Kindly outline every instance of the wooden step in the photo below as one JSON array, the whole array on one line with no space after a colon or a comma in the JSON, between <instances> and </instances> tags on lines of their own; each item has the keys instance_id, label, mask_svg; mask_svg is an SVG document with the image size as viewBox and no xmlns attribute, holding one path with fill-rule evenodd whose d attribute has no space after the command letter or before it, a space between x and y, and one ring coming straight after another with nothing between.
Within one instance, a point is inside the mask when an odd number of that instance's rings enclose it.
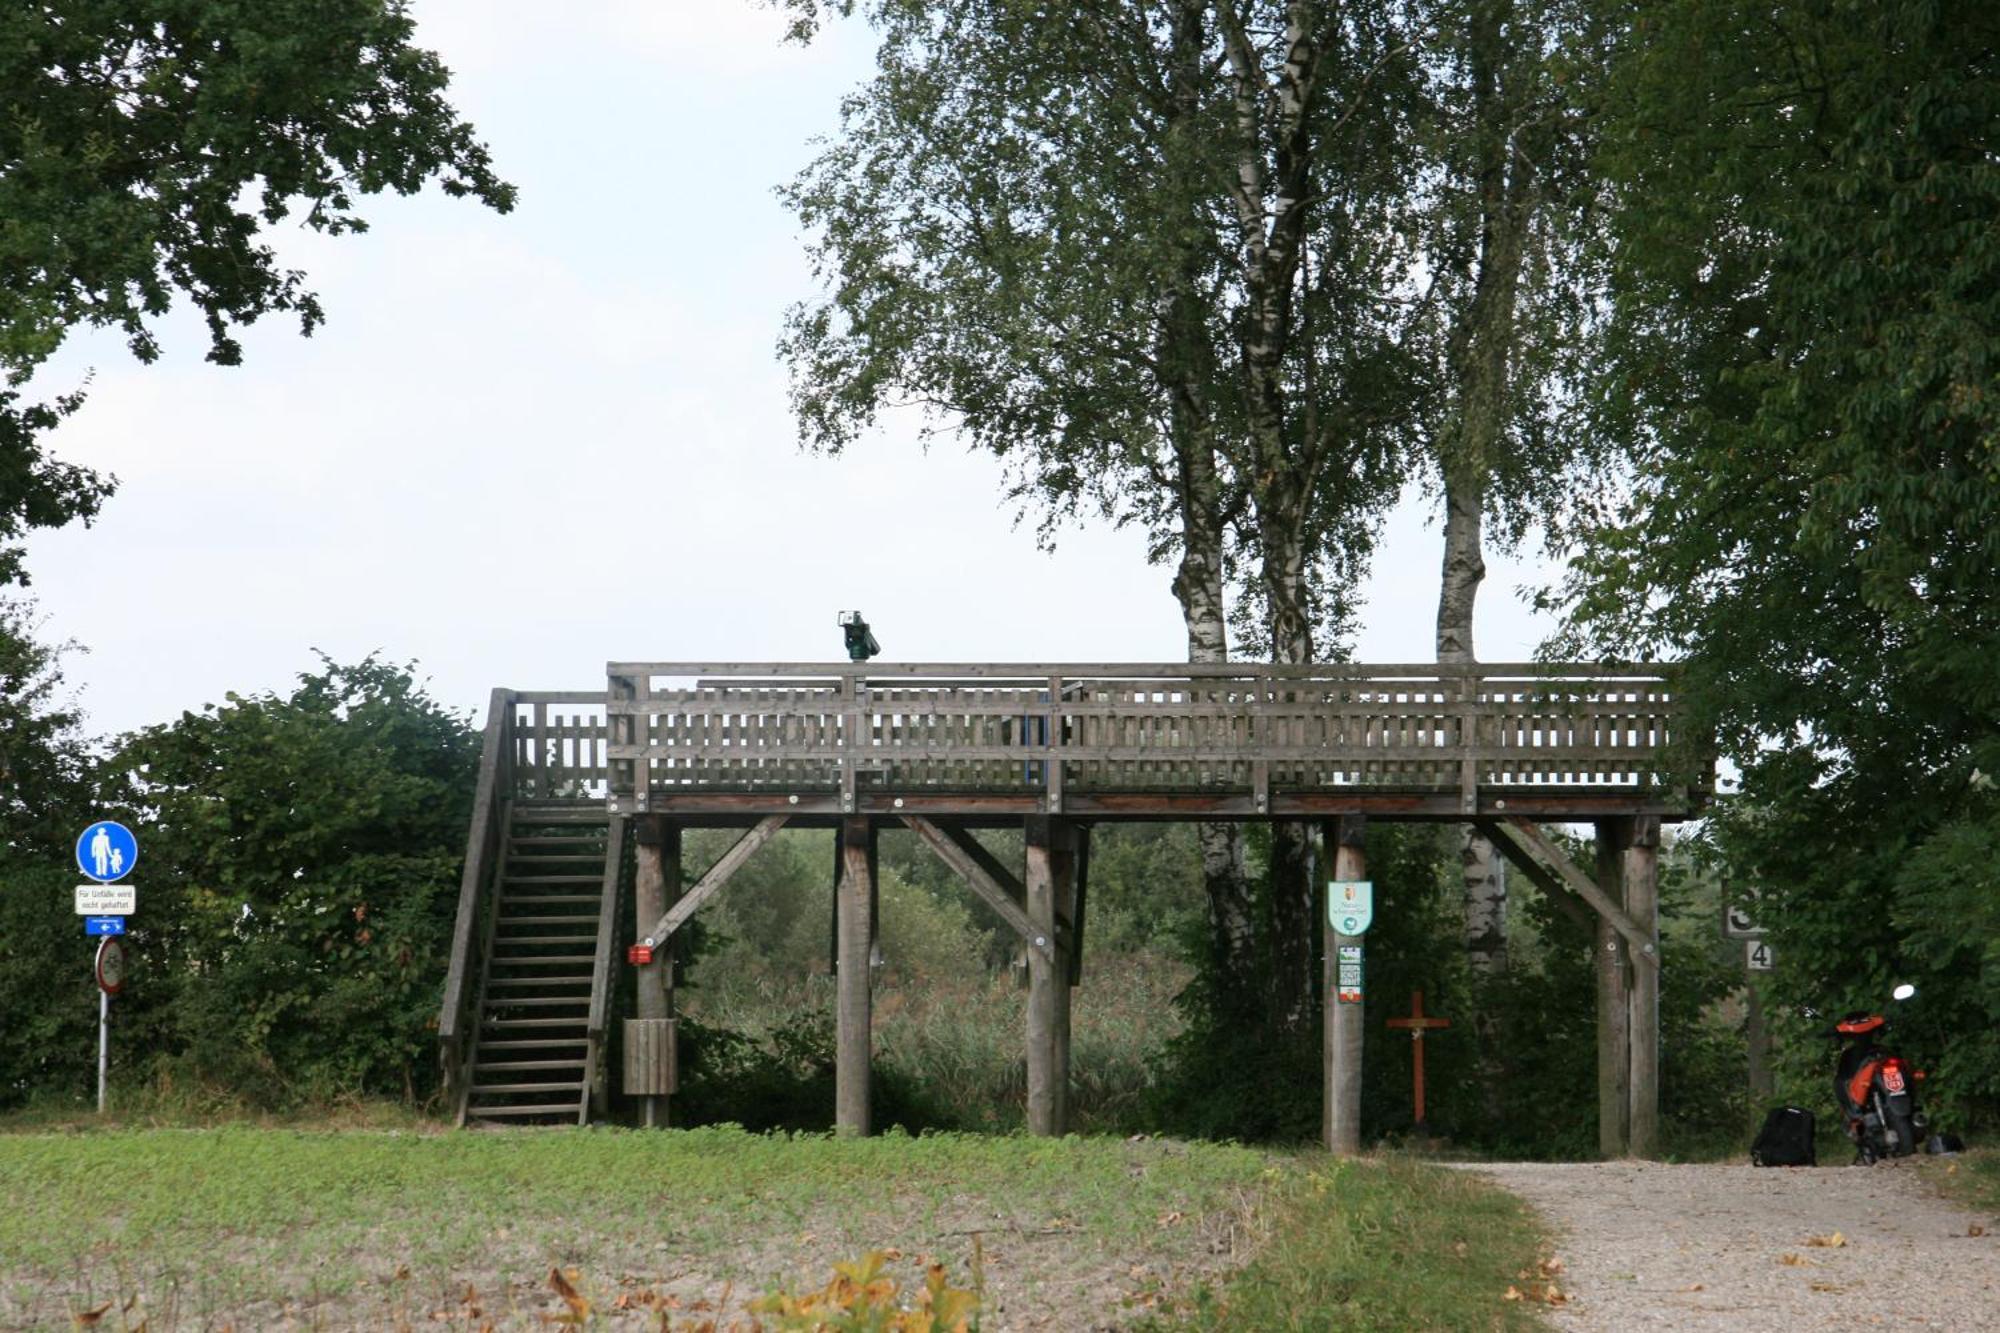
<instances>
[{"instance_id":1,"label":"wooden step","mask_svg":"<svg viewBox=\"0 0 2000 1333\"><path fill-rule=\"evenodd\" d=\"M522 884L535 885L577 884L601 885L603 876L599 875L572 875L522 876L510 874L504 877L504 883L508 885L517 885Z\"/></svg>"},{"instance_id":2,"label":"wooden step","mask_svg":"<svg viewBox=\"0 0 2000 1333\"><path fill-rule=\"evenodd\" d=\"M530 1049L541 1049L559 1047L588 1047L589 1038L519 1038L494 1040L482 1038L478 1043L479 1051Z\"/></svg>"},{"instance_id":3,"label":"wooden step","mask_svg":"<svg viewBox=\"0 0 2000 1333\"><path fill-rule=\"evenodd\" d=\"M543 966L564 964L569 965L589 965L595 961L593 955L508 955L496 954L494 961L496 966ZM579 941L566 941L573 944Z\"/></svg>"},{"instance_id":4,"label":"wooden step","mask_svg":"<svg viewBox=\"0 0 2000 1333\"><path fill-rule=\"evenodd\" d=\"M489 986L514 988L531 987L547 987L578 984L588 987L593 979L590 973L580 974L566 974L553 976L499 977L489 978Z\"/></svg>"},{"instance_id":5,"label":"wooden step","mask_svg":"<svg viewBox=\"0 0 2000 1333\"><path fill-rule=\"evenodd\" d=\"M486 1028L579 1028L584 1026L587 1020L583 1017L567 1018L515 1018L499 1019L491 1017L484 1019L482 1026Z\"/></svg>"},{"instance_id":6,"label":"wooden step","mask_svg":"<svg viewBox=\"0 0 2000 1333\"><path fill-rule=\"evenodd\" d=\"M547 946L551 945L593 947L596 942L595 933L587 934L555 935L495 935L496 948L502 945L527 946Z\"/></svg>"},{"instance_id":7,"label":"wooden step","mask_svg":"<svg viewBox=\"0 0 2000 1333\"><path fill-rule=\"evenodd\" d=\"M496 1008L531 1007L567 1007L586 1006L589 1002L588 994L576 997L544 997L512 996L491 998L489 1007Z\"/></svg>"},{"instance_id":8,"label":"wooden step","mask_svg":"<svg viewBox=\"0 0 2000 1333\"><path fill-rule=\"evenodd\" d=\"M522 895L509 893L503 894L500 900L503 909L509 905L530 904L568 904L601 903L602 894L579 895L575 894Z\"/></svg>"},{"instance_id":9,"label":"wooden step","mask_svg":"<svg viewBox=\"0 0 2000 1333\"><path fill-rule=\"evenodd\" d=\"M497 1062L477 1062L472 1067L475 1091L483 1090L484 1085L477 1084L477 1078L481 1073L535 1070L581 1070L584 1063L581 1059L565 1059L507 1061Z\"/></svg>"},{"instance_id":10,"label":"wooden step","mask_svg":"<svg viewBox=\"0 0 2000 1333\"><path fill-rule=\"evenodd\" d=\"M516 1115L576 1115L576 1102L566 1104L558 1103L549 1107L543 1104L536 1107L466 1107L466 1120L471 1121L493 1121L505 1115L510 1118Z\"/></svg>"},{"instance_id":11,"label":"wooden step","mask_svg":"<svg viewBox=\"0 0 2000 1333\"><path fill-rule=\"evenodd\" d=\"M503 1093L548 1092L581 1092L585 1084L579 1080L572 1082L533 1082L490 1084L474 1084L471 1090L473 1097Z\"/></svg>"},{"instance_id":12,"label":"wooden step","mask_svg":"<svg viewBox=\"0 0 2000 1333\"><path fill-rule=\"evenodd\" d=\"M497 923L501 927L524 924L539 926L557 924L586 924L595 925L599 919L594 915L518 915L510 917L503 913ZM496 937L504 939L510 939L515 937Z\"/></svg>"},{"instance_id":13,"label":"wooden step","mask_svg":"<svg viewBox=\"0 0 2000 1333\"><path fill-rule=\"evenodd\" d=\"M546 854L533 856L515 855L509 857L510 864L530 863L585 862L596 862L601 864L604 859L604 854L602 850L595 852L579 852ZM516 847L515 851L537 850L531 844L528 848ZM564 846L572 845L570 841L564 840L556 844Z\"/></svg>"}]
</instances>

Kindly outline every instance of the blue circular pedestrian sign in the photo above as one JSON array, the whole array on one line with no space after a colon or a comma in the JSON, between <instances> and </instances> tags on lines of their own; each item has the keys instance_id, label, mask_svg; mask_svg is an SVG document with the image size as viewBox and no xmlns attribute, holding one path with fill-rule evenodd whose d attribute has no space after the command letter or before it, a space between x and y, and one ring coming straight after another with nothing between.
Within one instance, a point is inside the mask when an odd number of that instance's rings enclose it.
<instances>
[{"instance_id":1,"label":"blue circular pedestrian sign","mask_svg":"<svg viewBox=\"0 0 2000 1333\"><path fill-rule=\"evenodd\" d=\"M130 873L137 861L138 849L135 836L121 824L113 821L100 821L86 828L76 842L76 860L80 870L88 878L105 883L117 881Z\"/></svg>"}]
</instances>

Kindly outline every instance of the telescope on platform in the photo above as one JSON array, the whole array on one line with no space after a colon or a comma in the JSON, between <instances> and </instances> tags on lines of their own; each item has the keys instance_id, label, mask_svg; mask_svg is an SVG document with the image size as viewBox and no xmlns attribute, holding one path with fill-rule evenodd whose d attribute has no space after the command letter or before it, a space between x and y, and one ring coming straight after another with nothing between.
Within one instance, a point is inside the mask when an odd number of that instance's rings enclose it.
<instances>
[{"instance_id":1,"label":"telescope on platform","mask_svg":"<svg viewBox=\"0 0 2000 1333\"><path fill-rule=\"evenodd\" d=\"M881 648L860 611L839 612L837 623L843 628L846 650L851 661L864 662L879 654Z\"/></svg>"}]
</instances>

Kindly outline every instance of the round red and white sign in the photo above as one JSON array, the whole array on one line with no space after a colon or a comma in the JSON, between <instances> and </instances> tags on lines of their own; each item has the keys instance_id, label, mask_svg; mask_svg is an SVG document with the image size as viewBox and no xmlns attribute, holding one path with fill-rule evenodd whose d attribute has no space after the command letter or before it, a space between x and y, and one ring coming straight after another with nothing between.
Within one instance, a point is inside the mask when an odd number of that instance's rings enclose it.
<instances>
[{"instance_id":1,"label":"round red and white sign","mask_svg":"<svg viewBox=\"0 0 2000 1333\"><path fill-rule=\"evenodd\" d=\"M95 972L97 984L106 994L117 995L122 989L125 967L124 947L116 937L104 937L100 943L96 958Z\"/></svg>"}]
</instances>

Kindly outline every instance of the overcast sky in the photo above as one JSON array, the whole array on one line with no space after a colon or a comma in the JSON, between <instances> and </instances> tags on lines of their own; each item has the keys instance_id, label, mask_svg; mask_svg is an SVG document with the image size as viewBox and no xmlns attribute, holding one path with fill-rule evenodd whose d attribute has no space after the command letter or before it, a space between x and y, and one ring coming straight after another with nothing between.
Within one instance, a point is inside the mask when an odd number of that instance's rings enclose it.
<instances>
[{"instance_id":1,"label":"overcast sky","mask_svg":"<svg viewBox=\"0 0 2000 1333\"><path fill-rule=\"evenodd\" d=\"M785 307L811 290L800 235L773 195L834 127L838 97L867 75L872 48L864 30L832 31L807 51L781 44L779 20L750 0L416 0L421 36L455 70L454 102L479 128L521 201L508 217L438 195L370 201L371 232L330 241L290 228L273 238L284 259L308 270L330 318L311 340L277 319L249 331L244 366L210 367L198 323L169 321L162 362L140 367L115 337L80 336L33 383L46 396L93 376L87 406L57 433L57 452L120 479L98 523L36 538L29 559L46 635L80 644L67 666L95 732L118 733L238 693L287 688L318 648L345 661L373 652L417 663L440 699L474 711L492 688L601 688L606 659L826 660L839 656L838 609L863 608L892 660L1173 661L1185 646L1167 569L1147 565L1138 534L1073 530L1045 554L1000 498L998 466L947 438L921 449L913 422L898 422L838 460L800 452L773 348ZM1367 592L1362 661L1430 659L1441 536L1418 507L1397 513ZM1517 595L1540 572L1492 558L1476 635L1482 658L1518 661L1545 632Z\"/></svg>"}]
</instances>

